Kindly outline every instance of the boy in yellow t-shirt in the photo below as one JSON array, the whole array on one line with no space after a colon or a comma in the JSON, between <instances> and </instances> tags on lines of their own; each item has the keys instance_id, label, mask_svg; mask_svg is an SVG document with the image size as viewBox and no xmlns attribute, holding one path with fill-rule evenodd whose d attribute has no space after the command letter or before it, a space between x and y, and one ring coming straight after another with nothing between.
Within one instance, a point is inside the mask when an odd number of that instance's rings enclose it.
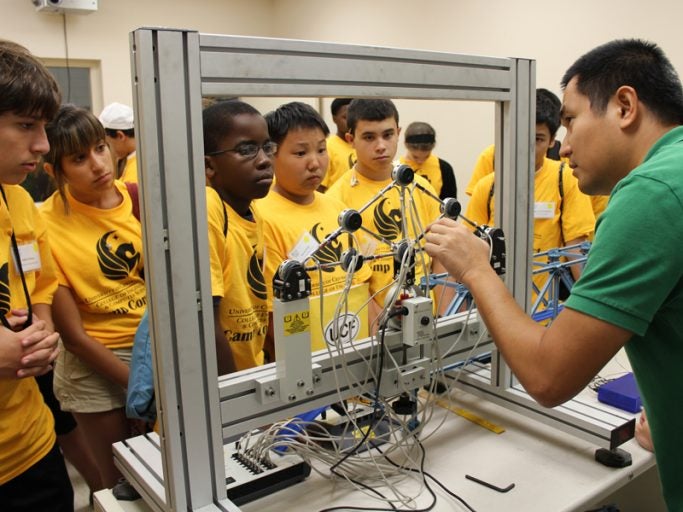
<instances>
[{"instance_id":1,"label":"boy in yellow t-shirt","mask_svg":"<svg viewBox=\"0 0 683 512\"><path fill-rule=\"evenodd\" d=\"M534 235L533 248L534 252L542 252L553 248L576 244L588 240L593 234L595 221L590 198L579 190L577 180L565 163L547 158L545 153L553 144L555 136L560 123L560 111L559 102L553 102L552 93L540 88L537 92L536 107L536 135L534 189ZM495 175L491 173L481 178L474 188L465 216L478 224L494 225L494 203L492 193ZM534 282L539 289L548 278L548 274L537 274L534 278ZM570 268L575 279L580 275L580 267L574 264Z\"/></svg>"},{"instance_id":2,"label":"boy in yellow t-shirt","mask_svg":"<svg viewBox=\"0 0 683 512\"><path fill-rule=\"evenodd\" d=\"M348 130L347 121L347 114L348 106L352 99L350 98L335 98L331 104L331 112L333 121L337 129L336 133L330 134L327 138L327 152L329 156L329 163L325 174L319 187L319 191L324 192L345 172L353 166L356 160L355 152L353 147L346 139L346 134Z\"/></svg>"},{"instance_id":3,"label":"boy in yellow t-shirt","mask_svg":"<svg viewBox=\"0 0 683 512\"><path fill-rule=\"evenodd\" d=\"M256 109L240 100L219 101L203 111L205 170L206 176L215 193L207 190L207 201L209 229L209 247L211 259L212 294L214 298L214 316L217 321L216 334L219 373L249 368L263 364L265 359L264 347L268 325L267 294L263 273L265 256L260 212L253 200L264 197L269 191L273 178L272 160L277 145L270 140L266 121Z\"/></svg>"},{"instance_id":4,"label":"boy in yellow t-shirt","mask_svg":"<svg viewBox=\"0 0 683 512\"><path fill-rule=\"evenodd\" d=\"M0 493L3 510L30 512L38 510L73 510L73 492L62 456L56 442L53 418L33 377L49 372L58 353L57 345L58 337L51 324L50 306L57 284L44 225L30 196L19 185L29 173L34 172L42 155L50 149L44 127L57 111L61 100L58 86L46 68L23 47L8 41L0 40L0 216L0 315L2 322L0 329Z\"/></svg>"},{"instance_id":5,"label":"boy in yellow t-shirt","mask_svg":"<svg viewBox=\"0 0 683 512\"><path fill-rule=\"evenodd\" d=\"M258 202L264 221L264 234L267 256L265 278L269 299L268 307L272 314L272 281L279 265L293 253L307 255L301 257L301 262L312 262L307 258L327 236L338 228L338 215L347 207L338 200L316 191L325 173L328 161L325 138L328 132L327 127L318 113L309 105L299 102L291 102L266 115L270 136L278 146L275 161L276 182L268 195ZM338 265L310 272L312 295L328 294L343 288L348 274ZM339 262L343 253L348 247L344 234L315 254L314 260L324 265ZM366 281L370 278L370 268L366 263L354 276L354 284ZM314 344L314 348L319 349L325 346ZM368 300L366 291L362 302Z\"/></svg>"},{"instance_id":6,"label":"boy in yellow t-shirt","mask_svg":"<svg viewBox=\"0 0 683 512\"><path fill-rule=\"evenodd\" d=\"M477 160L470 180L465 191L467 195L472 196L476 186L479 181L486 176L494 172L494 167L495 145L490 145L482 151ZM599 195L594 195L589 198L596 221L606 207L609 196ZM555 140L553 135L553 141L550 145L546 153L546 157L551 160L565 162L568 172L572 172L568 167L569 161L565 158L561 158L559 154L559 147L561 143ZM555 95L546 89L537 89L537 98L539 95L554 103L558 111L561 107L561 102Z\"/></svg>"},{"instance_id":7,"label":"boy in yellow t-shirt","mask_svg":"<svg viewBox=\"0 0 683 512\"><path fill-rule=\"evenodd\" d=\"M353 144L358 158L354 168L343 174L325 195L342 201L347 207L358 210L367 204L381 190L392 183L392 173L399 137L398 112L393 102L387 99L356 99L349 104L347 140ZM385 240L392 243L402 240L402 217L399 190L394 186L384 196L362 212L363 226L379 235ZM406 221L409 237L414 238L440 216L439 202L415 189L411 200L406 201ZM394 280L394 266L392 257L385 257L371 262L370 294L374 296L378 307L383 308L386 296ZM363 234L365 252L376 255L390 253L391 246ZM416 255L415 264L416 282L423 275L425 265L429 271L430 260L422 253ZM435 195L435 191L428 182L419 176L415 176L415 181Z\"/></svg>"}]
</instances>

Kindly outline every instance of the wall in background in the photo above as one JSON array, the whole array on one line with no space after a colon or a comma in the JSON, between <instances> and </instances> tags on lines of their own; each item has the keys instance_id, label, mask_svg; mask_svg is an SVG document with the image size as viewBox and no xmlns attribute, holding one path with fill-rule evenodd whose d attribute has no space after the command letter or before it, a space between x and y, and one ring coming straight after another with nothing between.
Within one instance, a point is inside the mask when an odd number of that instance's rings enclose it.
<instances>
[{"instance_id":1,"label":"wall in background","mask_svg":"<svg viewBox=\"0 0 683 512\"><path fill-rule=\"evenodd\" d=\"M115 101L132 104L131 71L129 48L129 33L138 27L149 26L192 29L207 33L229 33L237 35L270 36L272 31L273 8L271 0L228 0L163 1L155 0L99 0L97 12L84 15L72 14L66 16L66 30L69 58L99 62L101 70L101 91L95 91L93 106L94 112L99 113L105 104ZM12 40L24 45L36 55L51 63L65 64L64 17L59 14L36 12L30 0L0 0L0 37Z\"/></svg>"},{"instance_id":2,"label":"wall in background","mask_svg":"<svg viewBox=\"0 0 683 512\"><path fill-rule=\"evenodd\" d=\"M683 3L673 0L642 2L635 0L576 0L572 2L551 3L538 0L426 0L418 3L413 0L347 0L333 3L314 0L198 0L191 2L172 2L156 0L99 0L99 12L86 15L68 15L66 23L70 60L94 63L93 109L97 112L110 101L132 102L128 33L139 26L163 26L194 29L204 32L256 36L279 37L419 49L478 55L526 57L537 61L537 86L547 88L560 95L559 82L564 71L580 55L594 46L615 38L640 37L659 42L679 71L683 72L683 55L678 28L671 20L683 19ZM489 103L398 101L402 127L415 120L429 121L437 130L437 153L453 164L460 190L464 190L478 153L491 142L493 135L493 109ZM5 38L17 41L50 63L63 64L65 56L63 16L36 12L30 0L0 0L0 34ZM254 102L264 112L279 104L277 100L265 99ZM330 120L328 99L321 101L326 119ZM314 105L320 104L316 99L306 99Z\"/></svg>"}]
</instances>

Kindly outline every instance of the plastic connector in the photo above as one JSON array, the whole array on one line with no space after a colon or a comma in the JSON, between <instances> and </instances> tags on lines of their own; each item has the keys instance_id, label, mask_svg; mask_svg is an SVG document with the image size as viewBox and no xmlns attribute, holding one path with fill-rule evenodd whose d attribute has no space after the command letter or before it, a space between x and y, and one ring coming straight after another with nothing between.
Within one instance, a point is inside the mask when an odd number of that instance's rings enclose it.
<instances>
[{"instance_id":1,"label":"plastic connector","mask_svg":"<svg viewBox=\"0 0 683 512\"><path fill-rule=\"evenodd\" d=\"M409 346L415 346L427 343L431 341L435 335L434 322L434 318L432 308L432 299L425 297L415 297L406 299L400 303L407 311L402 317L403 344Z\"/></svg>"},{"instance_id":2,"label":"plastic connector","mask_svg":"<svg viewBox=\"0 0 683 512\"><path fill-rule=\"evenodd\" d=\"M392 170L392 178L396 183L397 185L404 186L410 185L414 180L415 173L413 169L409 166L404 164L400 164L395 166Z\"/></svg>"}]
</instances>

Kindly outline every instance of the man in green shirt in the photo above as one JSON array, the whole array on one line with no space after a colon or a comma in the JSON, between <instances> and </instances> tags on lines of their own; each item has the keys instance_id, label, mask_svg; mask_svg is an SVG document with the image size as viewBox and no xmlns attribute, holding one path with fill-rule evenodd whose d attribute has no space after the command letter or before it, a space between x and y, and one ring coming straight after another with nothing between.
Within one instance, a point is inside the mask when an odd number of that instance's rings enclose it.
<instances>
[{"instance_id":1,"label":"man in green shirt","mask_svg":"<svg viewBox=\"0 0 683 512\"><path fill-rule=\"evenodd\" d=\"M489 248L464 227L445 219L431 226L425 249L472 292L482 316L504 358L530 395L548 408L562 403L576 395L621 347L625 347L638 382L648 417L665 498L669 510L683 511L683 452L678 436L683 430L683 413L679 405L683 390L683 381L679 375L683 357L683 254L679 242L683 227L683 89L674 68L657 45L639 40L616 40L593 49L574 63L561 80L564 91L562 121L567 130L560 153L568 159L582 191L589 194L611 194L607 209L598 221L594 242L584 271L558 318L547 328L534 323L519 307L488 263Z\"/></svg>"}]
</instances>

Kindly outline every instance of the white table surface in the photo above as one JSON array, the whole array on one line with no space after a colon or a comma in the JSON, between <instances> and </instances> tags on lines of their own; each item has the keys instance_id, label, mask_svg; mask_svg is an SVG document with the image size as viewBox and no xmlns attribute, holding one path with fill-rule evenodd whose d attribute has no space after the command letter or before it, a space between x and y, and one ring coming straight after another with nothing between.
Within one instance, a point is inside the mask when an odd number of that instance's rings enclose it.
<instances>
[{"instance_id":1,"label":"white table surface","mask_svg":"<svg viewBox=\"0 0 683 512\"><path fill-rule=\"evenodd\" d=\"M633 465L619 469L606 467L594 461L596 446L464 392L454 391L455 404L505 429L504 433L496 434L451 412L443 411L448 420L425 444L427 455L425 469L462 498L477 512L522 511L584 511L593 507L655 466L654 455L643 450L633 439L621 446L632 455ZM382 503L370 499L341 482L333 482L313 473L306 481L284 490L242 506L244 512L316 511L335 505L386 508ZM117 502L107 490L95 494L99 509L108 512L146 512L149 508L142 502ZM434 511L466 510L433 483L438 498ZM466 479L466 473L501 487L514 483L515 488L506 493L500 493ZM432 500L425 491L418 500L418 505L426 507ZM624 371L618 365L609 371Z\"/></svg>"}]
</instances>

